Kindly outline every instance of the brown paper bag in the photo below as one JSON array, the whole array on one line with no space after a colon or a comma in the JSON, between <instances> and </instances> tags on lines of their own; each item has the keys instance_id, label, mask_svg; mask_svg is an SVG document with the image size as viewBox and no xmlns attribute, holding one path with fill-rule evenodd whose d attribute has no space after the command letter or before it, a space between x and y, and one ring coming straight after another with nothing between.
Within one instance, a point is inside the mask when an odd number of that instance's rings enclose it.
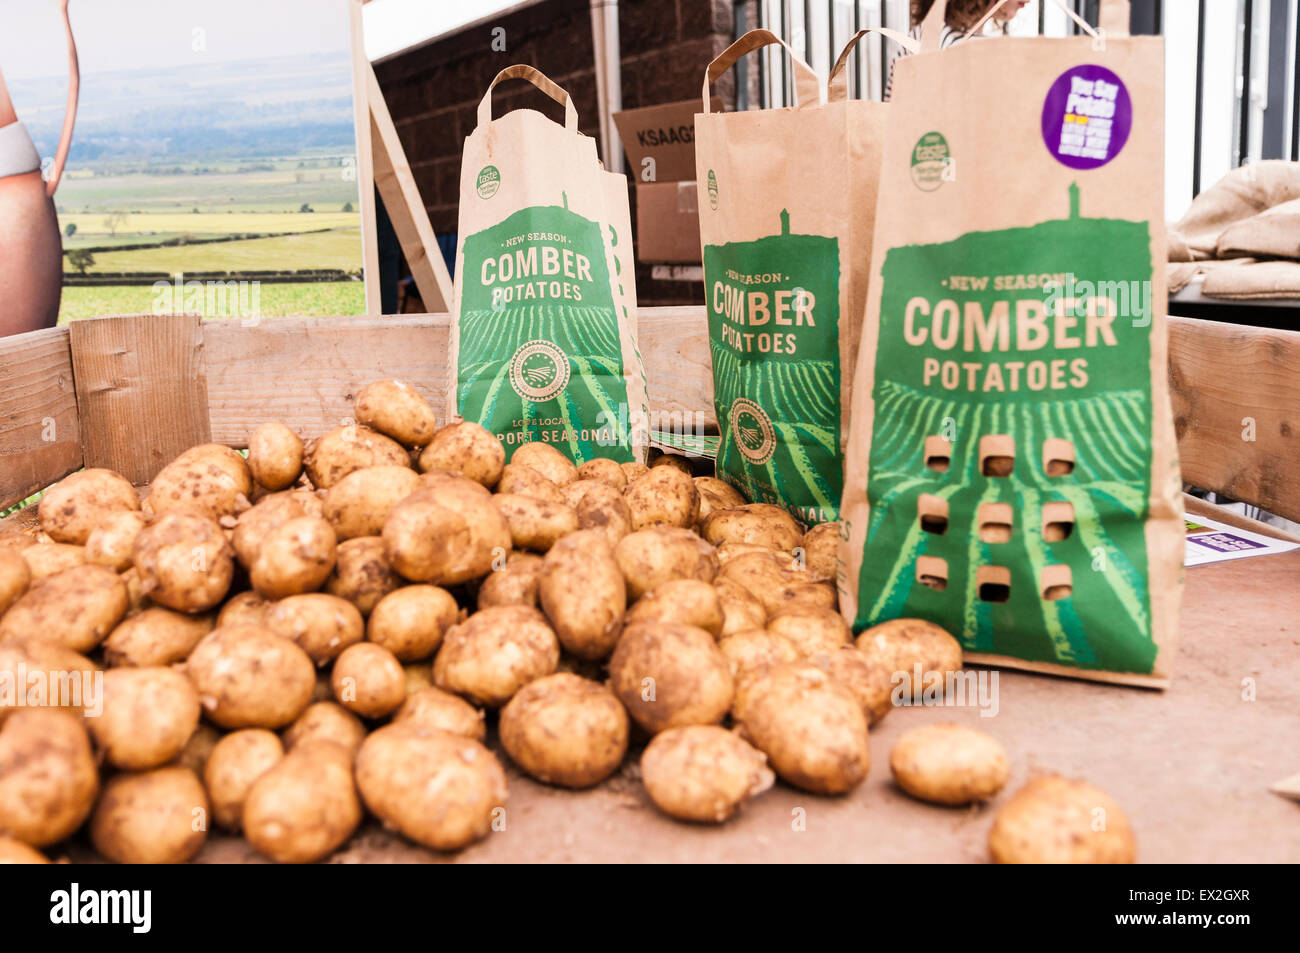
<instances>
[{"instance_id":1,"label":"brown paper bag","mask_svg":"<svg viewBox=\"0 0 1300 953\"><path fill-rule=\"evenodd\" d=\"M501 439L510 457L521 444L538 439L553 445L578 463L599 455L620 461L645 460L649 429L645 374L636 342L636 302L626 178L601 168L594 141L578 132L577 114L568 95L534 68L516 64L495 77L479 105L477 129L465 140L461 173L455 303L450 344L451 415L482 424ZM517 110L492 121L491 92L498 83L511 78L525 79L565 107L563 127L533 110Z\"/></svg>"},{"instance_id":2,"label":"brown paper bag","mask_svg":"<svg viewBox=\"0 0 1300 953\"><path fill-rule=\"evenodd\" d=\"M1184 543L1179 477L1167 382L1163 161L1164 68L1161 38L1127 36L1127 3L1103 0L1101 37L979 39L936 50L946 4L937 0L924 26L921 54L899 60L884 151L866 323L855 383L852 432L847 459L839 583L842 612L856 630L902 616L930 619L957 635L969 660L1114 682L1163 687L1169 680L1177 631Z\"/></svg>"},{"instance_id":3,"label":"brown paper bag","mask_svg":"<svg viewBox=\"0 0 1300 953\"><path fill-rule=\"evenodd\" d=\"M695 152L715 409L721 434L716 472L752 500L781 505L806 523L836 520L843 483L843 454L852 382L865 303L878 170L887 105L846 98L845 61L865 30L850 40L832 71L825 105L821 104L816 73L768 30L751 30L710 63L704 79L704 112L695 117ZM778 42L790 57L798 106L720 114L710 109L709 86L747 53ZM912 44L906 37L884 30L901 43Z\"/></svg>"}]
</instances>

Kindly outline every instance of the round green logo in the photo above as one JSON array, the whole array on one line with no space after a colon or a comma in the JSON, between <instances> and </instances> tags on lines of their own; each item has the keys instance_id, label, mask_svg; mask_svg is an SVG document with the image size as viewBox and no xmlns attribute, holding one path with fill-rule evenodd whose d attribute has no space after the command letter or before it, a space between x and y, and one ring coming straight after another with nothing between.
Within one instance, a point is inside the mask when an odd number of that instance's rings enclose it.
<instances>
[{"instance_id":1,"label":"round green logo","mask_svg":"<svg viewBox=\"0 0 1300 953\"><path fill-rule=\"evenodd\" d=\"M952 160L948 144L943 135L938 132L929 132L922 136L913 147L911 161L911 176L916 187L924 191L935 191L951 176Z\"/></svg>"},{"instance_id":2,"label":"round green logo","mask_svg":"<svg viewBox=\"0 0 1300 953\"><path fill-rule=\"evenodd\" d=\"M776 446L775 432L770 419L763 409L751 400L744 398L738 398L733 402L728 415L731 432L739 451L746 460L755 465L763 465L772 457Z\"/></svg>"},{"instance_id":3,"label":"round green logo","mask_svg":"<svg viewBox=\"0 0 1300 953\"><path fill-rule=\"evenodd\" d=\"M509 367L509 379L514 390L522 397L535 402L542 402L553 398L567 387L570 376L570 365L566 353L551 341L539 339L524 343L513 355Z\"/></svg>"},{"instance_id":4,"label":"round green logo","mask_svg":"<svg viewBox=\"0 0 1300 953\"><path fill-rule=\"evenodd\" d=\"M476 191L480 198L486 199L491 197L498 191L500 184L500 172L494 165L487 165L477 174Z\"/></svg>"},{"instance_id":5,"label":"round green logo","mask_svg":"<svg viewBox=\"0 0 1300 953\"><path fill-rule=\"evenodd\" d=\"M709 196L711 209L717 210L718 205L718 185L716 175L713 169L709 169L707 177L707 188Z\"/></svg>"}]
</instances>

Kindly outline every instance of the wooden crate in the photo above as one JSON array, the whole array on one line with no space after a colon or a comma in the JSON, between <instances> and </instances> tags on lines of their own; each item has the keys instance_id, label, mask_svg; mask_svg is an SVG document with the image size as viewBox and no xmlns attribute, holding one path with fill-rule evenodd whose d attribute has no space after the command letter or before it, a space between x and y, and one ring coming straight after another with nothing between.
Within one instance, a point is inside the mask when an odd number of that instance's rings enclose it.
<instances>
[{"instance_id":1,"label":"wooden crate","mask_svg":"<svg viewBox=\"0 0 1300 953\"><path fill-rule=\"evenodd\" d=\"M356 391L372 380L389 377L410 381L441 410L447 385L448 315L273 319L249 326L237 321L204 321L194 316L109 316L0 340L0 508L7 507L84 466L110 468L143 486L169 460L189 446L211 440L243 448L252 429L264 421L281 420L305 437L314 437L349 420ZM1184 480L1300 521L1300 334L1170 317L1170 384ZM704 312L702 307L642 308L637 319L653 411L713 419L711 372ZM1249 419L1252 439L1242 436Z\"/></svg>"}]
</instances>

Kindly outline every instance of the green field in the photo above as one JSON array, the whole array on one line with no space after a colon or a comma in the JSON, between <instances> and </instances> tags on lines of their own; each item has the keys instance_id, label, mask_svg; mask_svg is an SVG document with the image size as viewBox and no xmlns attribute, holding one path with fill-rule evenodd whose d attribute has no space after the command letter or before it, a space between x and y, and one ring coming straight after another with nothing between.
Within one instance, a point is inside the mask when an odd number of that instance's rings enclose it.
<instances>
[{"instance_id":1,"label":"green field","mask_svg":"<svg viewBox=\"0 0 1300 953\"><path fill-rule=\"evenodd\" d=\"M131 212L190 212L196 207L202 212L297 212L305 202L319 213L340 212L346 202L358 207L358 187L352 170L341 167L296 169L296 160L277 160L273 171L214 171L186 174L157 174L145 172L122 174L68 175L61 184L56 201L62 225L70 214L89 213L90 219L102 219L107 209ZM343 173L353 174L349 181Z\"/></svg>"},{"instance_id":2,"label":"green field","mask_svg":"<svg viewBox=\"0 0 1300 953\"><path fill-rule=\"evenodd\" d=\"M263 284L258 287L259 315L263 317L355 315L365 313L364 288L362 281L325 283ZM152 313L157 296L150 285L135 286L73 286L63 288L59 322L62 326L75 319L112 314ZM209 318L232 317L224 314L209 314Z\"/></svg>"},{"instance_id":3,"label":"green field","mask_svg":"<svg viewBox=\"0 0 1300 953\"><path fill-rule=\"evenodd\" d=\"M106 273L159 272L172 274L177 272L275 270L289 271L324 269L359 271L362 266L360 228L351 227L316 233L283 235L271 238L157 247L124 251L95 252L93 265L87 269L87 274ZM65 257L64 271L68 273L77 273ZM306 218L314 216L292 216Z\"/></svg>"}]
</instances>

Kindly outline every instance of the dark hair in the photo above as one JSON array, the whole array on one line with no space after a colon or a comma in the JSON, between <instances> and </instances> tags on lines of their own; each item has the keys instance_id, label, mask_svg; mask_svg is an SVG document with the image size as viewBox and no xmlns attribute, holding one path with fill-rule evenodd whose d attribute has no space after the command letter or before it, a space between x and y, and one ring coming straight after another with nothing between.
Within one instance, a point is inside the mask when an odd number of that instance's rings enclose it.
<instances>
[{"instance_id":1,"label":"dark hair","mask_svg":"<svg viewBox=\"0 0 1300 953\"><path fill-rule=\"evenodd\" d=\"M947 25L957 31L966 32L973 28L990 9L1000 4L1003 0L948 0L945 19ZM933 5L934 0L911 0L910 9L912 27L919 25L928 13Z\"/></svg>"}]
</instances>

